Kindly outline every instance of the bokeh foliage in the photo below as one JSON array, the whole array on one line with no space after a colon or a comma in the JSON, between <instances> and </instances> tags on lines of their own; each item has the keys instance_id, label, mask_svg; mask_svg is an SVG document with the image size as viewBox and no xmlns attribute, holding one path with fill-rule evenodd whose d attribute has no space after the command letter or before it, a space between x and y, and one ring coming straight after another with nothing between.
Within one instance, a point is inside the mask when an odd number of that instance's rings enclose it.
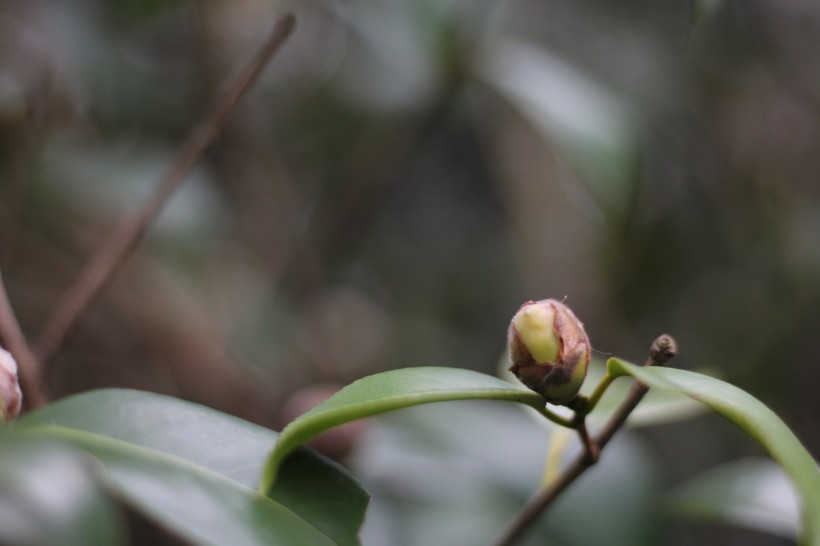
<instances>
[{"instance_id":1,"label":"bokeh foliage","mask_svg":"<svg viewBox=\"0 0 820 546\"><path fill-rule=\"evenodd\" d=\"M148 194L184 137L231 71L263 40L275 14L294 9L299 28L213 149L196 168L141 247L49 371L47 382L58 396L102 386L133 387L187 398L267 425L282 426L292 393L315 383L344 383L368 373L406 366L443 364L492 372L503 348L505 325L522 300L566 296L599 350L639 361L649 341L664 330L679 338L682 367L707 366L774 407L815 455L820 449L819 398L820 234L820 81L813 67L820 49L820 7L809 1L632 1L573 0L476 2L449 0L171 1L0 2L0 264L25 330L35 338L56 300L110 227ZM674 483L709 465L756 450L714 421L704 420L649 438L667 473L654 483ZM664 544L714 539L749 544L749 537L719 529L670 526ZM691 435L707 435L709 446L693 452Z\"/></svg>"}]
</instances>

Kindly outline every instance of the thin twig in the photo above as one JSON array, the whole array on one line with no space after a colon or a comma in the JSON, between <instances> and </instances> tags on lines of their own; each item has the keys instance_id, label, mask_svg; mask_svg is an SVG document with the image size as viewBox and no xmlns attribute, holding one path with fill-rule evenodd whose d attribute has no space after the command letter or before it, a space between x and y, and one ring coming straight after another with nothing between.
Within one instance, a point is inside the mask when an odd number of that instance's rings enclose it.
<instances>
[{"instance_id":1,"label":"thin twig","mask_svg":"<svg viewBox=\"0 0 820 546\"><path fill-rule=\"evenodd\" d=\"M549 420L563 427L571 429L577 428L578 423L572 419L564 417L550 410L544 405L540 405L536 406L532 406L538 412Z\"/></svg>"},{"instance_id":2,"label":"thin twig","mask_svg":"<svg viewBox=\"0 0 820 546\"><path fill-rule=\"evenodd\" d=\"M577 430L582 445L584 456L590 464L594 464L599 460L600 454L600 445L591 439L586 424L586 415L582 414L579 414Z\"/></svg>"},{"instance_id":3,"label":"thin twig","mask_svg":"<svg viewBox=\"0 0 820 546\"><path fill-rule=\"evenodd\" d=\"M585 409L585 413L587 415L593 411L611 384L617 377L612 375L607 371L604 376L596 387L594 391L589 398Z\"/></svg>"},{"instance_id":4,"label":"thin twig","mask_svg":"<svg viewBox=\"0 0 820 546\"><path fill-rule=\"evenodd\" d=\"M24 402L27 408L34 409L48 403L48 397L43 386L39 363L29 347L9 300L3 279L0 272L0 339L15 359L18 365L19 380Z\"/></svg>"},{"instance_id":5,"label":"thin twig","mask_svg":"<svg viewBox=\"0 0 820 546\"><path fill-rule=\"evenodd\" d=\"M14 148L7 157L3 157L1 161L8 166L2 174L4 181L2 195L2 218L0 218L0 268L5 268L12 258L20 222L27 173L26 171L28 156L33 146L34 140L31 130L25 128L16 132L14 139Z\"/></svg>"},{"instance_id":6,"label":"thin twig","mask_svg":"<svg viewBox=\"0 0 820 546\"><path fill-rule=\"evenodd\" d=\"M269 38L262 48L231 81L224 92L204 118L191 132L152 197L131 217L125 221L109 235L56 307L36 343L36 353L44 365L50 361L73 331L102 290L118 271L170 197L183 181L185 175L206 149L214 142L244 94L257 79L265 67L295 28L295 17L289 14L277 19Z\"/></svg>"},{"instance_id":7,"label":"thin twig","mask_svg":"<svg viewBox=\"0 0 820 546\"><path fill-rule=\"evenodd\" d=\"M596 462L585 449L561 475L547 487L536 492L508 525L495 542L496 546L510 546L520 539L538 518L561 493ZM646 386L636 382L624 401L599 434L591 441L593 448L600 452L606 446L613 436L624 424L628 417L648 391ZM661 366L677 353L675 341L671 336L662 335L653 342L646 366Z\"/></svg>"}]
</instances>

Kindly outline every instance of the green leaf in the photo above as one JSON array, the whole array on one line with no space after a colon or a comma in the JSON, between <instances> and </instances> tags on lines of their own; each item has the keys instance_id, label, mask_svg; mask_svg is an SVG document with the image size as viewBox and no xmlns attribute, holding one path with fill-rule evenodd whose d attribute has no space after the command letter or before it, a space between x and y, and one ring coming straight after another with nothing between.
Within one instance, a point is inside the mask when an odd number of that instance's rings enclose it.
<instances>
[{"instance_id":1,"label":"green leaf","mask_svg":"<svg viewBox=\"0 0 820 546\"><path fill-rule=\"evenodd\" d=\"M261 488L265 490L276 481L280 466L288 454L309 439L331 428L360 418L417 405L445 401L475 399L512 401L523 403L540 410L546 405L543 397L523 387L518 387L500 379L470 370L439 367L420 367L388 371L363 378L349 385L330 398L295 420L283 430L277 443L267 462L262 481Z\"/></svg>"},{"instance_id":2,"label":"green leaf","mask_svg":"<svg viewBox=\"0 0 820 546\"><path fill-rule=\"evenodd\" d=\"M115 487L146 514L199 543L221 543L214 539L204 542L199 530L204 528L206 536L222 536L211 527L228 525L225 529L262 524L258 534L248 528L230 531L247 535L249 542L226 539L221 544L265 544L267 540L300 541L296 536L278 537L276 529L266 529L265 516L282 525L282 533L290 526L304 531L305 521L313 527L305 536L323 533L318 542L345 545L358 544L358 533L368 501L367 494L337 465L304 449L287 462L286 476L274 488L267 491L268 499L253 493L270 447L279 438L275 432L205 407L169 397L137 391L111 389L86 393L56 402L18 420L13 428L69 440L103 461ZM212 513L199 528L195 521L208 512ZM168 485L184 481L184 486Z\"/></svg>"},{"instance_id":3,"label":"green leaf","mask_svg":"<svg viewBox=\"0 0 820 546\"><path fill-rule=\"evenodd\" d=\"M640 404L629 416L628 427L655 426L688 419L701 415L707 410L701 404L682 394L672 391L656 389L649 391ZM595 408L587 418L593 423L602 423L608 420L627 395L631 387L631 382L626 380L613 383L607 390ZM589 396L605 374L605 364L603 360L595 359L590 365L586 381L581 393Z\"/></svg>"},{"instance_id":4,"label":"green leaf","mask_svg":"<svg viewBox=\"0 0 820 546\"><path fill-rule=\"evenodd\" d=\"M693 418L703 414L705 409L691 399L670 391L650 390L637 408L630 415L628 426L632 427L655 426L681 421ZM602 423L608 420L627 395L630 386L626 381L623 385L617 383L610 387L588 418L595 423Z\"/></svg>"},{"instance_id":5,"label":"green leaf","mask_svg":"<svg viewBox=\"0 0 820 546\"><path fill-rule=\"evenodd\" d=\"M107 486L126 502L149 518L159 523L183 539L199 545L216 546L227 544L254 546L277 544L300 545L334 545L332 540L282 505L224 476L168 455L102 436L55 426L44 425L29 429L28 434L67 441L97 458L104 468Z\"/></svg>"},{"instance_id":6,"label":"green leaf","mask_svg":"<svg viewBox=\"0 0 820 546\"><path fill-rule=\"evenodd\" d=\"M103 544L113 546L125 544L118 508L98 484L95 476L80 454L59 443L4 433L0 442L0 543L33 546L84 546L90 544Z\"/></svg>"},{"instance_id":7,"label":"green leaf","mask_svg":"<svg viewBox=\"0 0 820 546\"><path fill-rule=\"evenodd\" d=\"M726 522L769 533L792 540L796 539L799 526L799 497L796 490L780 466L768 459L750 458L725 464L694 477L675 489L668 500L671 509L683 515Z\"/></svg>"},{"instance_id":8,"label":"green leaf","mask_svg":"<svg viewBox=\"0 0 820 546\"><path fill-rule=\"evenodd\" d=\"M631 375L650 387L680 392L701 403L730 420L750 435L764 447L786 472L799 492L802 499L802 543L813 546L820 546L820 472L815 461L797 438L779 417L762 403L744 391L723 381L693 372L670 368L640 367L618 359L610 359L607 364L609 372L618 375Z\"/></svg>"}]
</instances>

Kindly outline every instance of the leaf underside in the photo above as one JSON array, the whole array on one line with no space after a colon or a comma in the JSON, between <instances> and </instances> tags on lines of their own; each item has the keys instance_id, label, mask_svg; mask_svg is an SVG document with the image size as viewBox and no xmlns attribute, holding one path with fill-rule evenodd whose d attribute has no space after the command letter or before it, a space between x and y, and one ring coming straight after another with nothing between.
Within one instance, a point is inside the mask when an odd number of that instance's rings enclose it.
<instances>
[{"instance_id":1,"label":"leaf underside","mask_svg":"<svg viewBox=\"0 0 820 546\"><path fill-rule=\"evenodd\" d=\"M277 443L267 462L262 481L262 491L277 482L280 466L294 449L311 438L331 428L357 419L408 407L436 402L460 400L494 400L519 402L536 408L545 406L544 398L531 390L511 384L498 378L470 370L440 367L419 367L388 371L363 378L347 386L330 398L295 420L283 430Z\"/></svg>"},{"instance_id":2,"label":"leaf underside","mask_svg":"<svg viewBox=\"0 0 820 546\"><path fill-rule=\"evenodd\" d=\"M733 422L763 446L788 475L802 498L802 524L801 543L810 546L820 546L820 472L813 458L794 434L778 416L762 403L741 389L718 379L685 370L655 367L642 367L614 358L607 361L608 370L615 375L630 375L650 387L678 392L690 397Z\"/></svg>"}]
</instances>

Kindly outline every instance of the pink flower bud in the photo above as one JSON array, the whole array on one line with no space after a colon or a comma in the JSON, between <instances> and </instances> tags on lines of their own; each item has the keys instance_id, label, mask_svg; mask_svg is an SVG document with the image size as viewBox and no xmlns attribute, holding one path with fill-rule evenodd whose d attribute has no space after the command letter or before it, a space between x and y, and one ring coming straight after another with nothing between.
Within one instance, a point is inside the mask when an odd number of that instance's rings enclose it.
<instances>
[{"instance_id":1,"label":"pink flower bud","mask_svg":"<svg viewBox=\"0 0 820 546\"><path fill-rule=\"evenodd\" d=\"M568 402L576 396L585 378L590 358L590 343L581 323L567 306L557 300L547 299L542 301L524 303L512 319L508 331L508 348L511 365L510 371L529 388L543 395L548 401L560 404Z\"/></svg>"},{"instance_id":2,"label":"pink flower bud","mask_svg":"<svg viewBox=\"0 0 820 546\"><path fill-rule=\"evenodd\" d=\"M17 372L18 371L16 362L10 353L0 348L0 414L0 419L7 421L16 418L20 411L22 404L22 393L19 385Z\"/></svg>"}]
</instances>

